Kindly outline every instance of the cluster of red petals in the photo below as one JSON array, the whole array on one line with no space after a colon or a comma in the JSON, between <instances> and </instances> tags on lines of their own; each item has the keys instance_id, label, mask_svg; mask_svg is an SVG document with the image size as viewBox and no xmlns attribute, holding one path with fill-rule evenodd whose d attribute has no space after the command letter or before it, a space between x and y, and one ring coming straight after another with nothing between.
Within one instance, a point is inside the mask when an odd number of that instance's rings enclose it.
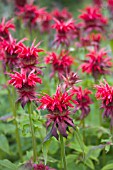
<instances>
[{"instance_id":1,"label":"cluster of red petals","mask_svg":"<svg viewBox=\"0 0 113 170\"><path fill-rule=\"evenodd\" d=\"M82 119L84 119L90 112L90 104L92 104L92 103L91 99L89 95L93 93L90 91L91 90L85 89L83 90L81 86L79 87L75 87L72 89L72 93L76 95L76 99L77 103L74 111L75 114L79 109L81 112L81 114L79 118Z\"/></svg>"},{"instance_id":2,"label":"cluster of red petals","mask_svg":"<svg viewBox=\"0 0 113 170\"><path fill-rule=\"evenodd\" d=\"M83 27L85 31L90 32L95 30L100 32L104 31L104 28L107 24L107 19L101 14L100 10L97 6L91 7L93 6L90 6L88 7L84 10L83 10L81 15L78 17L81 18L83 21L84 25Z\"/></svg>"},{"instance_id":3,"label":"cluster of red petals","mask_svg":"<svg viewBox=\"0 0 113 170\"><path fill-rule=\"evenodd\" d=\"M108 0L108 6L113 8L113 0Z\"/></svg>"},{"instance_id":4,"label":"cluster of red petals","mask_svg":"<svg viewBox=\"0 0 113 170\"><path fill-rule=\"evenodd\" d=\"M70 114L69 109L69 107L73 107L74 106L70 103L73 102L76 104L77 102L72 99L73 95L74 94L68 94L68 92L63 92L62 93L61 88L60 85L57 89L56 94L51 97L48 95L47 94L40 99L39 100L39 101L41 104L38 109L42 109L42 110L46 109L50 112L49 113L47 116L47 124L46 122L47 128L52 124L51 135L57 138L58 140L58 137L57 128L58 130L62 136L67 137L67 135L66 130L68 126L74 126L73 122L69 115Z\"/></svg>"},{"instance_id":5,"label":"cluster of red petals","mask_svg":"<svg viewBox=\"0 0 113 170\"><path fill-rule=\"evenodd\" d=\"M63 45L69 46L70 42L70 35L72 32L73 31L76 29L75 26L74 20L72 19L69 20L65 22L64 21L60 21L54 18L55 23L52 25L52 28L56 30L57 33L56 34L55 40L54 40L53 44L56 44L57 46L57 47L62 44Z\"/></svg>"},{"instance_id":6,"label":"cluster of red petals","mask_svg":"<svg viewBox=\"0 0 113 170\"><path fill-rule=\"evenodd\" d=\"M32 47L28 47L24 45L20 45L18 49L15 51L18 53L18 57L20 60L20 68L22 68L29 72L30 71L34 69L36 69L36 65L38 62L38 53L43 51L43 50L38 48L38 47L40 44L39 42L38 44L34 46L35 40L34 40L31 46Z\"/></svg>"},{"instance_id":7,"label":"cluster of red petals","mask_svg":"<svg viewBox=\"0 0 113 170\"><path fill-rule=\"evenodd\" d=\"M89 74L91 73L95 79L98 79L98 76L101 75L107 74L110 73L109 68L111 68L112 64L111 59L107 54L107 53L104 49L100 49L102 50L96 51L94 50L90 52L90 53L86 55L89 59L90 60L84 60L84 62L81 66L83 72L87 72Z\"/></svg>"},{"instance_id":8,"label":"cluster of red petals","mask_svg":"<svg viewBox=\"0 0 113 170\"><path fill-rule=\"evenodd\" d=\"M40 17L41 15L45 13L45 8L40 8L40 9L36 6L32 4L25 4L24 7L20 7L18 12L17 13L18 16L21 16L25 24L26 25L27 25L31 28L36 25L37 21Z\"/></svg>"},{"instance_id":9,"label":"cluster of red petals","mask_svg":"<svg viewBox=\"0 0 113 170\"><path fill-rule=\"evenodd\" d=\"M66 72L66 73L65 77L63 74L62 77L64 83L63 84L64 91L66 88L74 87L72 86L79 82L82 80L79 80L79 76L77 75L78 74L72 71L69 72Z\"/></svg>"},{"instance_id":10,"label":"cluster of red petals","mask_svg":"<svg viewBox=\"0 0 113 170\"><path fill-rule=\"evenodd\" d=\"M51 14L46 11L42 14L43 15L39 17L41 17L40 22L40 28L41 32L50 32L51 26L52 17Z\"/></svg>"},{"instance_id":11,"label":"cluster of red petals","mask_svg":"<svg viewBox=\"0 0 113 170\"><path fill-rule=\"evenodd\" d=\"M32 70L27 76L23 71L22 73L16 72L13 74L9 74L9 75L11 78L11 80L9 80L9 84L13 85L18 91L19 95L19 97L18 101L20 101L23 108L27 102L32 101L36 99L36 95L35 90L36 83L40 83L40 84L42 83L41 79L37 76L38 75L33 72L36 70Z\"/></svg>"},{"instance_id":12,"label":"cluster of red petals","mask_svg":"<svg viewBox=\"0 0 113 170\"><path fill-rule=\"evenodd\" d=\"M104 83L100 83L100 85L95 85L96 90L97 88L96 97L97 99L102 100L102 103L101 108L104 108L103 116L106 117L112 118L111 119L111 126L113 126L113 87L108 84L107 81L104 80Z\"/></svg>"},{"instance_id":13,"label":"cluster of red petals","mask_svg":"<svg viewBox=\"0 0 113 170\"><path fill-rule=\"evenodd\" d=\"M10 32L9 34L9 29L14 31L15 30L15 26L12 22L12 20L10 20L6 22L5 19L6 18L3 18L1 23L0 24L0 37L5 38L3 39L9 40L9 36Z\"/></svg>"},{"instance_id":14,"label":"cluster of red petals","mask_svg":"<svg viewBox=\"0 0 113 170\"><path fill-rule=\"evenodd\" d=\"M100 33L92 33L85 36L86 37L81 37L80 41L80 45L79 42L77 45L80 47L90 47L91 46L95 48L95 50L99 50L100 46L100 43L103 37L102 36Z\"/></svg>"},{"instance_id":15,"label":"cluster of red petals","mask_svg":"<svg viewBox=\"0 0 113 170\"><path fill-rule=\"evenodd\" d=\"M111 18L113 18L112 16L113 14L113 0L108 0L107 4L108 2L108 8L111 14Z\"/></svg>"},{"instance_id":16,"label":"cluster of red petals","mask_svg":"<svg viewBox=\"0 0 113 170\"><path fill-rule=\"evenodd\" d=\"M58 20L60 21L64 21L68 20L72 18L72 14L65 8L60 11L58 8L55 8L52 12L52 16Z\"/></svg>"},{"instance_id":17,"label":"cluster of red petals","mask_svg":"<svg viewBox=\"0 0 113 170\"><path fill-rule=\"evenodd\" d=\"M98 5L96 6L101 7L103 3L102 0L93 0L94 5Z\"/></svg>"},{"instance_id":18,"label":"cluster of red petals","mask_svg":"<svg viewBox=\"0 0 113 170\"><path fill-rule=\"evenodd\" d=\"M20 64L18 57L17 58L18 54L17 51L19 47L23 45L22 43L25 39L22 40L17 43L16 39L13 39L11 35L9 35L9 41L8 41L4 39L1 44L2 49L4 50L5 54L3 57L3 61L5 68L7 64L7 66L12 70L15 68L18 68L19 66L19 62Z\"/></svg>"},{"instance_id":19,"label":"cluster of red petals","mask_svg":"<svg viewBox=\"0 0 113 170\"><path fill-rule=\"evenodd\" d=\"M70 68L73 63L73 58L70 56L69 56L68 52L63 51L59 54L61 55L57 55L57 54L53 52L48 55L45 59L45 63L48 64L52 64L52 72L50 77L53 77L56 71L57 72L58 72L59 79L60 77L61 79L61 75L65 75L66 71L68 71L69 73L70 69Z\"/></svg>"}]
</instances>

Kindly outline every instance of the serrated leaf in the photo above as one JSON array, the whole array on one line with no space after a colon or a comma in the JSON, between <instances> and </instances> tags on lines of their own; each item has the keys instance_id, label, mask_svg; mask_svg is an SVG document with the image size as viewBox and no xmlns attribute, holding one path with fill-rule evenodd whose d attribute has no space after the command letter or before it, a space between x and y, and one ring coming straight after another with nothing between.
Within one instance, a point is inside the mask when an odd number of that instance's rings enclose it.
<instances>
[{"instance_id":1,"label":"serrated leaf","mask_svg":"<svg viewBox=\"0 0 113 170\"><path fill-rule=\"evenodd\" d=\"M0 149L5 152L9 154L10 153L9 144L7 139L2 133L0 136Z\"/></svg>"},{"instance_id":2,"label":"serrated leaf","mask_svg":"<svg viewBox=\"0 0 113 170\"><path fill-rule=\"evenodd\" d=\"M7 168L7 170L17 170L18 169L17 165L13 164L13 163L6 159L2 160L0 160L0 165L4 167L5 168Z\"/></svg>"},{"instance_id":3,"label":"serrated leaf","mask_svg":"<svg viewBox=\"0 0 113 170\"><path fill-rule=\"evenodd\" d=\"M113 163L110 164L106 165L100 170L113 170Z\"/></svg>"}]
</instances>

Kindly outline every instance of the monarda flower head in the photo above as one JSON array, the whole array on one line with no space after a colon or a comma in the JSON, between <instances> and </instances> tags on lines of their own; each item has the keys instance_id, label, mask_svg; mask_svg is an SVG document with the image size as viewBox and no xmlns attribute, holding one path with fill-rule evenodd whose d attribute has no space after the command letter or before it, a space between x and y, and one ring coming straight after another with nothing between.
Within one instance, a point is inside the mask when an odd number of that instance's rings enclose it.
<instances>
[{"instance_id":1,"label":"monarda flower head","mask_svg":"<svg viewBox=\"0 0 113 170\"><path fill-rule=\"evenodd\" d=\"M6 22L5 23L5 18L3 18L1 23L0 24L0 37L4 39L9 40L9 34L10 34L9 30L13 30L14 31L15 30L15 26L12 22L12 20L10 20Z\"/></svg>"},{"instance_id":2,"label":"monarda flower head","mask_svg":"<svg viewBox=\"0 0 113 170\"><path fill-rule=\"evenodd\" d=\"M54 170L56 169L50 168L50 167L45 165L41 163L39 164L34 164L33 166L33 170Z\"/></svg>"},{"instance_id":3,"label":"monarda flower head","mask_svg":"<svg viewBox=\"0 0 113 170\"><path fill-rule=\"evenodd\" d=\"M40 22L39 23L40 27L40 31L43 32L50 32L51 28L51 24L52 18L51 14L46 11L44 13L43 12L41 16L40 14Z\"/></svg>"},{"instance_id":4,"label":"monarda flower head","mask_svg":"<svg viewBox=\"0 0 113 170\"><path fill-rule=\"evenodd\" d=\"M10 34L9 37L9 41L8 41L4 39L1 44L2 47L5 53L5 56L3 60L4 67L6 68L7 65L10 70L11 71L12 71L17 68L19 68L19 64L20 64L18 57L17 58L18 54L17 51L20 46L23 46L22 42L27 39L25 38L23 39L18 42L16 41L18 40L14 39Z\"/></svg>"},{"instance_id":5,"label":"monarda flower head","mask_svg":"<svg viewBox=\"0 0 113 170\"><path fill-rule=\"evenodd\" d=\"M74 110L74 113L78 112L76 111L81 111L81 115L80 115L79 119L84 119L90 112L90 104L92 104L92 103L91 99L89 95L93 93L89 90L88 89L84 89L84 91L81 86L79 87L73 87L71 91L71 93L75 94L76 98L75 96L75 99L77 102L76 106Z\"/></svg>"},{"instance_id":6,"label":"monarda flower head","mask_svg":"<svg viewBox=\"0 0 113 170\"><path fill-rule=\"evenodd\" d=\"M68 72L67 71L65 77L63 74L62 76L63 82L63 86L64 92L67 88L71 88L72 87L77 83L81 81L79 78L78 74L72 71Z\"/></svg>"},{"instance_id":7,"label":"monarda flower head","mask_svg":"<svg viewBox=\"0 0 113 170\"><path fill-rule=\"evenodd\" d=\"M58 130L63 137L67 137L67 135L66 131L68 127L69 126L74 127L74 125L72 119L70 117L70 113L69 108L71 108L74 106L70 103L72 102L77 103L76 101L73 101L72 96L73 98L73 94L68 94L68 92L67 91L63 92L62 91L60 86L59 85L56 91L56 95L55 93L52 97L48 95L47 94L40 99L39 100L40 104L41 104L38 109L42 109L43 110L47 109L49 113L46 117L47 117L47 121L46 124L47 128L51 125L52 125L51 132L50 130L50 135L56 137L54 138L58 139Z\"/></svg>"},{"instance_id":8,"label":"monarda flower head","mask_svg":"<svg viewBox=\"0 0 113 170\"><path fill-rule=\"evenodd\" d=\"M103 3L102 0L93 0L94 5L100 7L101 7Z\"/></svg>"},{"instance_id":9,"label":"monarda flower head","mask_svg":"<svg viewBox=\"0 0 113 170\"><path fill-rule=\"evenodd\" d=\"M78 17L83 20L83 25L84 23L83 29L87 32L95 31L99 32L103 32L105 31L105 27L107 24L107 20L101 13L98 7L97 6L91 7L93 6L90 6L88 7L84 10L83 10L81 15Z\"/></svg>"},{"instance_id":10,"label":"monarda flower head","mask_svg":"<svg viewBox=\"0 0 113 170\"><path fill-rule=\"evenodd\" d=\"M92 50L94 51L92 51L88 54L85 56L89 58L88 60L84 60L84 63L80 66L82 69L82 71L92 75L94 77L95 81L98 80L99 76L104 75L110 73L110 72L109 68L110 69L112 65L111 59L107 54L107 52L103 49L102 49L98 51Z\"/></svg>"},{"instance_id":11,"label":"monarda flower head","mask_svg":"<svg viewBox=\"0 0 113 170\"><path fill-rule=\"evenodd\" d=\"M112 19L113 19L113 15L112 17L113 13L113 0L109 0L107 1L109 12L110 10L111 18Z\"/></svg>"},{"instance_id":12,"label":"monarda flower head","mask_svg":"<svg viewBox=\"0 0 113 170\"><path fill-rule=\"evenodd\" d=\"M62 50L60 54L61 55L58 55L55 53L54 52L50 53L49 54L45 59L45 63L47 64L51 64L52 66L52 71L50 77L52 78L56 72L57 72L60 79L61 79L61 76L66 74L66 70L68 73L70 70L70 68L74 61L72 57L70 55L69 57L68 51L64 51Z\"/></svg>"},{"instance_id":13,"label":"monarda flower head","mask_svg":"<svg viewBox=\"0 0 113 170\"><path fill-rule=\"evenodd\" d=\"M89 34L84 37L85 36L81 37L79 45L79 47L87 47L87 50L89 47L89 50L91 46L92 47L96 50L99 50L100 48L100 43L103 37L102 36L100 33L93 33Z\"/></svg>"},{"instance_id":14,"label":"monarda flower head","mask_svg":"<svg viewBox=\"0 0 113 170\"><path fill-rule=\"evenodd\" d=\"M21 44L19 47L16 51L16 53L19 53L18 57L20 60L20 68L22 68L25 72L29 72L34 69L36 70L37 68L36 69L36 64L38 64L38 53L43 51L43 50L38 48L38 46L41 44L39 43L36 45L34 45L35 41L36 40L34 40L31 46L32 47L28 47L24 45L22 46Z\"/></svg>"},{"instance_id":15,"label":"monarda flower head","mask_svg":"<svg viewBox=\"0 0 113 170\"><path fill-rule=\"evenodd\" d=\"M104 83L100 83L100 85L95 85L96 90L97 88L96 97L97 99L102 101L102 103L101 108L102 108L104 109L103 116L104 117L110 118L111 120L111 127L113 127L113 87L108 84L106 80L104 80Z\"/></svg>"},{"instance_id":16,"label":"monarda flower head","mask_svg":"<svg viewBox=\"0 0 113 170\"><path fill-rule=\"evenodd\" d=\"M69 46L70 44L70 39L71 41L70 37L70 33L75 30L75 26L74 21L75 20L71 19L65 22L63 21L58 21L58 20L54 18L55 23L52 25L52 28L56 30L56 36L54 42L52 43L57 45L58 48L60 45L64 45Z\"/></svg>"},{"instance_id":17,"label":"monarda flower head","mask_svg":"<svg viewBox=\"0 0 113 170\"><path fill-rule=\"evenodd\" d=\"M42 82L40 78L39 78L37 74L34 73L35 71L36 70L32 70L29 74L25 74L25 72L20 72L22 73L16 72L13 74L9 74L9 75L11 78L11 80L9 80L9 84L13 85L17 90L19 95L19 99L17 101L21 103L22 107L24 107L28 102L35 101L36 99L36 91L35 93L36 83L37 83L41 84Z\"/></svg>"},{"instance_id":18,"label":"monarda flower head","mask_svg":"<svg viewBox=\"0 0 113 170\"><path fill-rule=\"evenodd\" d=\"M45 12L45 8L39 8L36 6L32 4L27 4L23 7L20 7L19 10L20 11L16 13L17 15L22 17L23 20L25 25L27 25L30 29L30 30L37 25L37 21L39 18L41 14Z\"/></svg>"},{"instance_id":19,"label":"monarda flower head","mask_svg":"<svg viewBox=\"0 0 113 170\"><path fill-rule=\"evenodd\" d=\"M66 21L72 18L72 14L65 8L60 11L58 8L55 8L52 12L52 16L58 20L59 21Z\"/></svg>"}]
</instances>

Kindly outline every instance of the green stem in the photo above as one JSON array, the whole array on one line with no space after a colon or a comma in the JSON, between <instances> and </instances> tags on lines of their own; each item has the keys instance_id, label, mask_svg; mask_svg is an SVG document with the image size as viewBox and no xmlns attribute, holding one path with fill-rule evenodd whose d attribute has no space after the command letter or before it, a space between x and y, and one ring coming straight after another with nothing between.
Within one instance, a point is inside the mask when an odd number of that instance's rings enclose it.
<instances>
[{"instance_id":1,"label":"green stem","mask_svg":"<svg viewBox=\"0 0 113 170\"><path fill-rule=\"evenodd\" d=\"M16 128L15 131L17 144L18 150L19 155L21 160L23 160L22 149L20 137L19 133L18 124L17 119L16 121L17 115L16 110L16 106L14 103L13 109L14 123Z\"/></svg>"},{"instance_id":2,"label":"green stem","mask_svg":"<svg viewBox=\"0 0 113 170\"><path fill-rule=\"evenodd\" d=\"M23 160L22 149L20 137L19 133L18 124L17 119L16 121L17 117L17 114L16 109L17 111L16 106L16 105L14 101L15 100L14 97L14 93L15 93L13 88L12 92L12 96L9 89L8 90L8 94L10 105L11 106L14 119L15 129L15 133L17 145L17 147L20 159Z\"/></svg>"},{"instance_id":3,"label":"green stem","mask_svg":"<svg viewBox=\"0 0 113 170\"><path fill-rule=\"evenodd\" d=\"M67 170L66 160L65 155L65 146L64 141L62 135L60 135L60 139L61 149L61 156L62 162L62 166L64 170Z\"/></svg>"},{"instance_id":4,"label":"green stem","mask_svg":"<svg viewBox=\"0 0 113 170\"><path fill-rule=\"evenodd\" d=\"M31 132L32 138L33 152L33 161L36 162L37 155L36 142L34 129L33 125L32 116L32 111L33 113L32 108L32 103L28 103L28 109L29 117Z\"/></svg>"}]
</instances>

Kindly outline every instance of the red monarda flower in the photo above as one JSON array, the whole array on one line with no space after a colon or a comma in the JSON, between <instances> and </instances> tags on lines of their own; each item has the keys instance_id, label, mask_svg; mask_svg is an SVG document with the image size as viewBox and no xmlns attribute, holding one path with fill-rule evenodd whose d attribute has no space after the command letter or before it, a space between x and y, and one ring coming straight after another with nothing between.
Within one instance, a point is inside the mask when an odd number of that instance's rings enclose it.
<instances>
[{"instance_id":1,"label":"red monarda flower","mask_svg":"<svg viewBox=\"0 0 113 170\"><path fill-rule=\"evenodd\" d=\"M108 8L111 14L111 18L113 18L112 14L113 16L113 0L108 0L107 4L108 2Z\"/></svg>"},{"instance_id":2,"label":"red monarda flower","mask_svg":"<svg viewBox=\"0 0 113 170\"><path fill-rule=\"evenodd\" d=\"M72 93L76 95L76 98L75 98L77 102L74 112L75 114L79 109L81 112L80 119L84 119L90 112L90 104L92 104L91 98L88 96L93 93L89 90L85 89L83 90L81 86L79 87L75 87L72 89Z\"/></svg>"},{"instance_id":3,"label":"red monarda flower","mask_svg":"<svg viewBox=\"0 0 113 170\"><path fill-rule=\"evenodd\" d=\"M104 80L104 83L100 83L100 85L95 85L96 90L97 88L96 97L97 99L102 101L101 109L102 108L104 109L103 116L105 117L109 117L111 120L111 126L113 126L113 87L108 84L107 81Z\"/></svg>"},{"instance_id":4,"label":"red monarda flower","mask_svg":"<svg viewBox=\"0 0 113 170\"><path fill-rule=\"evenodd\" d=\"M89 47L90 49L90 45L92 48L93 46L95 50L99 50L100 48L100 43L102 39L102 35L99 33L95 34L97 33L92 33L85 36L86 37L81 37L79 47Z\"/></svg>"},{"instance_id":5,"label":"red monarda flower","mask_svg":"<svg viewBox=\"0 0 113 170\"><path fill-rule=\"evenodd\" d=\"M71 19L66 22L62 21L58 21L58 20L54 18L55 23L56 24L52 25L52 28L56 30L57 34L56 32L56 37L53 43L54 44L58 45L56 46L58 47L60 45L64 45L69 46L70 44L70 33L75 30L75 25L73 20Z\"/></svg>"},{"instance_id":6,"label":"red monarda flower","mask_svg":"<svg viewBox=\"0 0 113 170\"><path fill-rule=\"evenodd\" d=\"M38 20L41 14L42 15L44 12L45 14L45 8L40 8L40 9L36 6L32 4L27 4L23 7L21 7L19 8L19 12L17 12L17 15L22 17L23 20L26 26L27 24L31 30L32 28L32 27L36 26L37 22L37 18Z\"/></svg>"},{"instance_id":7,"label":"red monarda flower","mask_svg":"<svg viewBox=\"0 0 113 170\"><path fill-rule=\"evenodd\" d=\"M29 101L33 101L36 100L36 95L35 91L36 83L42 84L40 83L42 83L41 79L37 76L38 75L34 73L35 71L36 70L32 70L27 76L25 73L26 72L18 73L20 72L16 72L13 74L9 74L9 75L11 78L11 80L9 80L9 84L12 84L17 90L19 94L19 99L16 101L20 101L23 108Z\"/></svg>"},{"instance_id":8,"label":"red monarda flower","mask_svg":"<svg viewBox=\"0 0 113 170\"><path fill-rule=\"evenodd\" d=\"M44 11L46 12L42 14L42 17L40 14L40 19L41 17L40 22L40 28L41 32L50 32L51 26L52 17L51 14L46 11Z\"/></svg>"},{"instance_id":9,"label":"red monarda flower","mask_svg":"<svg viewBox=\"0 0 113 170\"><path fill-rule=\"evenodd\" d=\"M66 73L65 77L63 74L62 76L63 82L63 86L64 90L67 88L73 87L76 83L80 82L82 80L79 80L79 76L77 75L78 74L72 71L68 72L70 73L66 72Z\"/></svg>"},{"instance_id":10,"label":"red monarda flower","mask_svg":"<svg viewBox=\"0 0 113 170\"><path fill-rule=\"evenodd\" d=\"M103 3L102 0L93 0L94 5L98 5L96 6L101 7Z\"/></svg>"},{"instance_id":11,"label":"red monarda flower","mask_svg":"<svg viewBox=\"0 0 113 170\"><path fill-rule=\"evenodd\" d=\"M84 24L83 29L84 27L84 30L88 32L95 31L95 30L100 32L104 31L104 28L107 24L107 20L100 12L99 8L95 6L93 7L90 6L88 7L84 10L83 10L81 15L78 17L81 18L83 20Z\"/></svg>"},{"instance_id":12,"label":"red monarda flower","mask_svg":"<svg viewBox=\"0 0 113 170\"><path fill-rule=\"evenodd\" d=\"M107 52L103 49L99 50L101 51L92 51L88 54L85 56L89 58L89 60L84 60L84 63L79 67L81 67L83 72L87 72L88 74L92 74L95 80L98 80L99 76L102 75L110 73L109 68L111 68L112 64L111 59L107 54Z\"/></svg>"},{"instance_id":13,"label":"red monarda flower","mask_svg":"<svg viewBox=\"0 0 113 170\"><path fill-rule=\"evenodd\" d=\"M17 55L18 55L17 51L19 47L23 45L22 42L27 39L25 39L25 38L20 41L17 43L15 38L14 40L10 34L9 36L9 41L8 41L4 39L1 44L3 49L5 53L5 58L4 56L3 61L5 68L7 65L10 69L11 70L18 68L20 63L18 58Z\"/></svg>"},{"instance_id":14,"label":"red monarda flower","mask_svg":"<svg viewBox=\"0 0 113 170\"><path fill-rule=\"evenodd\" d=\"M47 121L46 123L47 129L52 123L52 128L50 132L52 136L53 136L58 139L58 136L57 129L59 132L63 137L67 137L67 135L66 131L68 126L74 126L73 122L69 115L70 115L69 108L69 107L73 107L73 104L72 106L71 102L78 103L72 99L73 94L70 94L70 96L66 90L66 92L62 92L61 89L61 87L59 86L56 91L56 94L51 97L48 95L47 94L40 99L39 100L39 101L41 104L38 109L42 109L42 110L46 109L50 112L49 113L46 117L47 117Z\"/></svg>"},{"instance_id":15,"label":"red monarda flower","mask_svg":"<svg viewBox=\"0 0 113 170\"><path fill-rule=\"evenodd\" d=\"M55 73L55 72L59 72L58 73L59 78L61 78L61 75L65 75L67 70L68 73L70 70L70 68L73 63L73 58L70 56L69 56L68 52L63 51L59 54L61 55L58 55L55 53L54 52L50 53L49 54L45 59L45 63L47 64L51 64L52 66L52 72L50 76L51 77L53 77Z\"/></svg>"},{"instance_id":16,"label":"red monarda flower","mask_svg":"<svg viewBox=\"0 0 113 170\"><path fill-rule=\"evenodd\" d=\"M16 53L19 53L18 57L20 60L20 69L21 67L24 71L25 69L25 72L28 72L34 69L36 69L36 65L38 62L38 53L43 51L42 49L38 49L38 47L40 44L39 42L38 44L34 46L35 40L34 40L31 46L32 47L27 47L24 45L22 46L21 44L19 47L16 51Z\"/></svg>"},{"instance_id":17,"label":"red monarda flower","mask_svg":"<svg viewBox=\"0 0 113 170\"><path fill-rule=\"evenodd\" d=\"M55 8L52 12L52 16L58 20L61 21L66 21L72 18L72 14L69 12L68 11L66 8L62 9L61 11L57 8Z\"/></svg>"},{"instance_id":18,"label":"red monarda flower","mask_svg":"<svg viewBox=\"0 0 113 170\"><path fill-rule=\"evenodd\" d=\"M9 29L13 30L14 31L15 30L15 26L12 22L12 20L10 20L6 22L5 23L5 18L3 18L1 23L0 24L0 37L5 38L3 39L9 40L9 33L10 35Z\"/></svg>"}]
</instances>

